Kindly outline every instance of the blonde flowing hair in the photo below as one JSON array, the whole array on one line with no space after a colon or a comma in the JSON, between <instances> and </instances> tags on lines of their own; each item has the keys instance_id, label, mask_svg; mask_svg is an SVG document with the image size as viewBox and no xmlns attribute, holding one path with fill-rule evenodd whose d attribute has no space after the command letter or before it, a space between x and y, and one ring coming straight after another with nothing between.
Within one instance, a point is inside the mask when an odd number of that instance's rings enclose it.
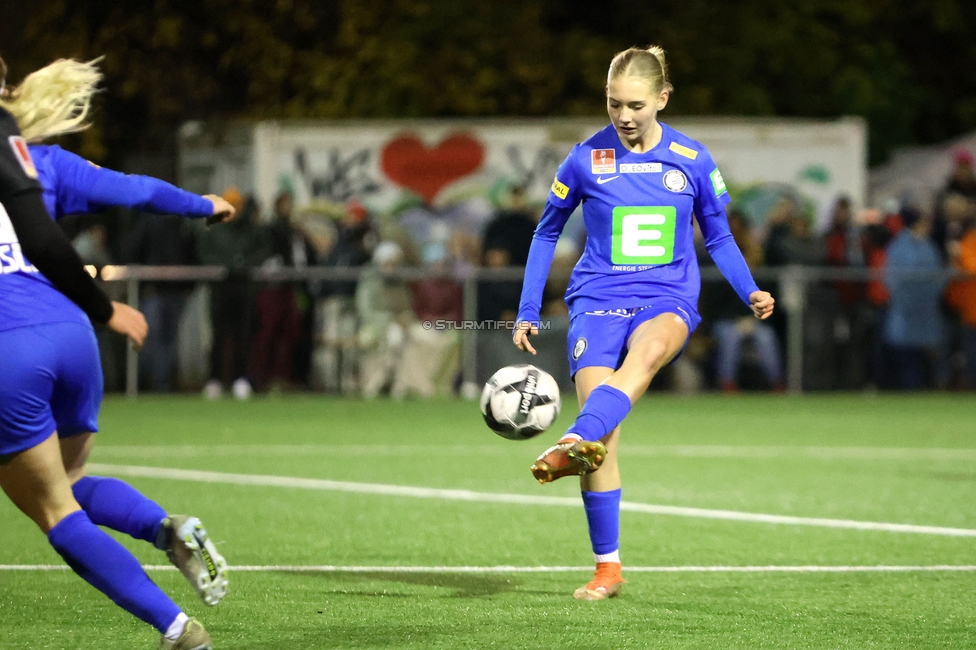
<instances>
[{"instance_id":1,"label":"blonde flowing hair","mask_svg":"<svg viewBox=\"0 0 976 650\"><path fill-rule=\"evenodd\" d=\"M7 89L0 97L0 106L12 114L25 140L31 143L38 143L55 136L82 131L90 126L87 120L90 111L92 98L102 77L96 65L101 59L83 62L62 58L28 75L17 87Z\"/></svg>"}]
</instances>

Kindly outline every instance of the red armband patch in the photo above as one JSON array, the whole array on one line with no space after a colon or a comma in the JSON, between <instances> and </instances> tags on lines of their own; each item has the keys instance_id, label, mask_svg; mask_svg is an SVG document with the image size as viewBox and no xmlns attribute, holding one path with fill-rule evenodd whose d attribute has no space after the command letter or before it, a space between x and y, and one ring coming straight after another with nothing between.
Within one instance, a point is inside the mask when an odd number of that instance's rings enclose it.
<instances>
[{"instance_id":1,"label":"red armband patch","mask_svg":"<svg viewBox=\"0 0 976 650\"><path fill-rule=\"evenodd\" d=\"M24 172L28 177L36 180L38 176L37 170L35 166L26 143L21 136L10 136L8 140L15 157L18 161Z\"/></svg>"}]
</instances>

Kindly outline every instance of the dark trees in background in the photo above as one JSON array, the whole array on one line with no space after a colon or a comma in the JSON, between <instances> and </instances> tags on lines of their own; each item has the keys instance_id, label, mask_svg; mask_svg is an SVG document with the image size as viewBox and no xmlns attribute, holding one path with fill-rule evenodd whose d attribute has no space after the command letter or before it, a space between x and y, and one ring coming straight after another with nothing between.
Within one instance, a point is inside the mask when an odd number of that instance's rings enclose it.
<instances>
[{"instance_id":1,"label":"dark trees in background","mask_svg":"<svg viewBox=\"0 0 976 650\"><path fill-rule=\"evenodd\" d=\"M171 148L176 126L187 119L600 115L604 109L601 97L610 56L629 45L662 44L669 53L675 92L667 114L831 117L848 114L863 115L870 124L871 161L882 161L894 145L937 141L976 128L976 3L969 0L688 0L666 3L535 0L470 2L463 0L40 0L31 3L4 0L0 28L0 53L11 67L11 83L57 57L104 58L106 94L100 99L96 127L72 143L90 158L111 163L133 152Z\"/></svg>"}]
</instances>

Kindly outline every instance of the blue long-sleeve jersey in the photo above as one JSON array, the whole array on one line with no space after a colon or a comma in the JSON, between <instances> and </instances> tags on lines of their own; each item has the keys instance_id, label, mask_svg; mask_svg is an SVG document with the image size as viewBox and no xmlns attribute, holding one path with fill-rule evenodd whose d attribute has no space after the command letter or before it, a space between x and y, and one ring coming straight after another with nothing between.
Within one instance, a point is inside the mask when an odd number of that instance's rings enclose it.
<instances>
[{"instance_id":1,"label":"blue long-sleeve jersey","mask_svg":"<svg viewBox=\"0 0 976 650\"><path fill-rule=\"evenodd\" d=\"M612 124L574 148L558 169L541 221L534 234L524 278L518 321L539 322L542 295L557 240L570 215L581 202L587 237L584 253L574 268L566 296L571 315L587 311L642 307L663 296L677 297L696 307L700 291L700 278L694 246L693 217L697 219L712 258L746 305L750 294L758 289L730 231L724 207L731 201L719 170L704 146L662 123L662 141L651 150L643 153L630 152L621 142Z\"/></svg>"},{"instance_id":2,"label":"blue long-sleeve jersey","mask_svg":"<svg viewBox=\"0 0 976 650\"><path fill-rule=\"evenodd\" d=\"M56 145L31 145L29 149L35 164L43 191L43 201L51 216L58 219L67 214L83 214L114 206L132 208L162 214L176 214L191 217L205 217L211 215L214 207L210 201L198 195L183 190L161 180L141 175L129 175L100 167Z\"/></svg>"},{"instance_id":3,"label":"blue long-sleeve jersey","mask_svg":"<svg viewBox=\"0 0 976 650\"><path fill-rule=\"evenodd\" d=\"M198 217L210 215L213 209L211 201L154 178L124 174L99 167L56 146L33 145L29 147L32 174L31 183L40 182L43 201L50 215L56 219L68 214L86 213L111 206L136 208L152 212ZM0 209L0 330L53 322L76 322L89 324L88 318L79 307L60 292L23 256L18 239L6 213Z\"/></svg>"}]
</instances>

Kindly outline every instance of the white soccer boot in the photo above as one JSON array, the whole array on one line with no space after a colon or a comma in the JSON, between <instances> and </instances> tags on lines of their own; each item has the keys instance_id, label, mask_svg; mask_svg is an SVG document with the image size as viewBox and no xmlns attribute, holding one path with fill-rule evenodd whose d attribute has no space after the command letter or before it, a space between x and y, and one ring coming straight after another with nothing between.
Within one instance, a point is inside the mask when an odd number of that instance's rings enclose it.
<instances>
[{"instance_id":1,"label":"white soccer boot","mask_svg":"<svg viewBox=\"0 0 976 650\"><path fill-rule=\"evenodd\" d=\"M228 585L226 560L216 549L198 518L184 515L170 515L164 520L160 534L163 538L158 546L164 549L170 562L176 566L196 591L205 604L212 606L217 604L227 593Z\"/></svg>"}]
</instances>

